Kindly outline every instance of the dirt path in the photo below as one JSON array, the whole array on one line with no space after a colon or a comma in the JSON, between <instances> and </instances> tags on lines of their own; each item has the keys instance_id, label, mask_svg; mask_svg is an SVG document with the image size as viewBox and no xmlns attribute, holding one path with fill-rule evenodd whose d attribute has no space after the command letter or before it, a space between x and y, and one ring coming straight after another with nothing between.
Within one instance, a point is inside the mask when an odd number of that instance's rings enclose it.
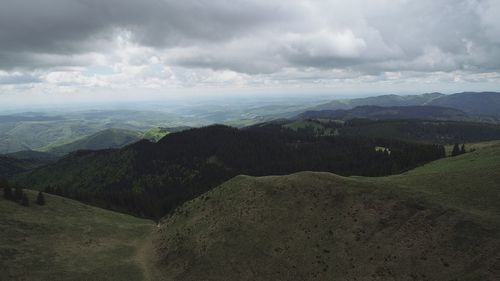
<instances>
[{"instance_id":1,"label":"dirt path","mask_svg":"<svg viewBox=\"0 0 500 281\"><path fill-rule=\"evenodd\" d=\"M154 261L153 240L153 236L157 229L156 224L151 230L150 234L142 240L138 242L137 249L137 253L135 259L138 265L142 268L144 276L144 281L156 281L161 280L154 269Z\"/></svg>"}]
</instances>

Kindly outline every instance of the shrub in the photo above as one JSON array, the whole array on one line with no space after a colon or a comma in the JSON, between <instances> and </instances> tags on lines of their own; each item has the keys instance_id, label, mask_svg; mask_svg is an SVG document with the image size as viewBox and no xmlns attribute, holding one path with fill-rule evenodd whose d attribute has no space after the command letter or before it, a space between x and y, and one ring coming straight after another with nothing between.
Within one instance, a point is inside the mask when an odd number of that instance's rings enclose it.
<instances>
[{"instance_id":1,"label":"shrub","mask_svg":"<svg viewBox=\"0 0 500 281\"><path fill-rule=\"evenodd\" d=\"M18 201L22 200L23 195L23 191L21 187L20 186L16 186L15 189L13 199L14 201Z\"/></svg>"},{"instance_id":2,"label":"shrub","mask_svg":"<svg viewBox=\"0 0 500 281\"><path fill-rule=\"evenodd\" d=\"M39 205L45 205L45 199L43 193L40 191L38 194L36 202Z\"/></svg>"},{"instance_id":3,"label":"shrub","mask_svg":"<svg viewBox=\"0 0 500 281\"><path fill-rule=\"evenodd\" d=\"M23 193L22 195L21 204L24 206L29 206L29 200L26 194Z\"/></svg>"},{"instance_id":4,"label":"shrub","mask_svg":"<svg viewBox=\"0 0 500 281\"><path fill-rule=\"evenodd\" d=\"M13 196L11 187L9 186L4 186L3 189L3 194L4 198L8 200L12 200L12 196Z\"/></svg>"}]
</instances>

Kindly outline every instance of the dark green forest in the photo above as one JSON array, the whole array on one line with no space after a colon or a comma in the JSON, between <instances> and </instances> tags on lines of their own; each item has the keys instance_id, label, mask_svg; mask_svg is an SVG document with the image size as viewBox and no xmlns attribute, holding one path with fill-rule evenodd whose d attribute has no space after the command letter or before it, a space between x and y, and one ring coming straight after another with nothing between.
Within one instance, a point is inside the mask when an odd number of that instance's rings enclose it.
<instances>
[{"instance_id":1,"label":"dark green forest","mask_svg":"<svg viewBox=\"0 0 500 281\"><path fill-rule=\"evenodd\" d=\"M297 131L302 131L306 134L323 135L335 135L353 137L367 137L372 138L395 139L411 142L444 144L448 144L483 141L500 139L500 125L474 122L456 121L418 120L413 119L393 120L384 120L354 119L343 121L324 119L305 119L283 122L274 122L286 127L295 126Z\"/></svg>"},{"instance_id":2,"label":"dark green forest","mask_svg":"<svg viewBox=\"0 0 500 281\"><path fill-rule=\"evenodd\" d=\"M382 176L401 172L445 156L444 147L440 145L420 144L380 138L340 136L318 136L302 130L296 131L274 124L269 124L241 129L218 125L184 131L166 136L157 143L144 140L121 149L94 151L77 151L55 163L18 176L14 179L22 185L35 187L40 190L76 199L103 207L146 217L158 218L169 212L182 203L217 186L223 182L239 174L256 176L271 175L283 175L305 170L334 172L341 175Z\"/></svg>"}]
</instances>

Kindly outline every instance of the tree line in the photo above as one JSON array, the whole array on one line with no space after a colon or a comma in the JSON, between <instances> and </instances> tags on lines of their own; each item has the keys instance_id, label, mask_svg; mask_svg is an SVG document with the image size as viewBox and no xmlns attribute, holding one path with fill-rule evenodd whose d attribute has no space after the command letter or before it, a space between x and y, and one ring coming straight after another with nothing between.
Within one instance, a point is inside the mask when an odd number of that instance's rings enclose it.
<instances>
[{"instance_id":1,"label":"tree line","mask_svg":"<svg viewBox=\"0 0 500 281\"><path fill-rule=\"evenodd\" d=\"M16 202L24 206L30 206L30 201L28 195L24 191L22 187L18 185L11 186L8 181L4 179L0 179L0 187L3 191L3 198L11 201ZM35 202L39 205L45 205L45 197L43 192L39 191Z\"/></svg>"},{"instance_id":2,"label":"tree line","mask_svg":"<svg viewBox=\"0 0 500 281\"><path fill-rule=\"evenodd\" d=\"M422 164L445 156L444 146L438 145L408 143L403 141L362 137L320 136L302 131L295 131L276 124L270 124L243 129L238 129L220 125L194 129L172 134L156 143L142 141L120 150L98 151L84 151L73 154L52 166L30 182L46 192L68 197L102 207L146 217L159 218L171 211L180 204L201 194L240 174L255 176L282 175L306 170L331 172L345 176L357 175L364 176L382 176L402 172ZM377 150L376 147L385 147L387 150Z\"/></svg>"},{"instance_id":3,"label":"tree line","mask_svg":"<svg viewBox=\"0 0 500 281\"><path fill-rule=\"evenodd\" d=\"M467 153L466 152L465 145L466 144L462 144L461 146L457 143L455 143L452 150L451 155L452 157Z\"/></svg>"}]
</instances>

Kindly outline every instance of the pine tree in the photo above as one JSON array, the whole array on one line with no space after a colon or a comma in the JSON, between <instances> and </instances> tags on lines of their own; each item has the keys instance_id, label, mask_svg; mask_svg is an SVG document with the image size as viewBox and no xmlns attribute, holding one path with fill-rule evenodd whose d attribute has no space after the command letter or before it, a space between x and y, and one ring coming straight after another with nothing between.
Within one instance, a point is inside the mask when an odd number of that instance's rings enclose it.
<instances>
[{"instance_id":1,"label":"pine tree","mask_svg":"<svg viewBox=\"0 0 500 281\"><path fill-rule=\"evenodd\" d=\"M43 193L40 191L38 194L36 202L39 205L45 205L45 199Z\"/></svg>"},{"instance_id":2,"label":"pine tree","mask_svg":"<svg viewBox=\"0 0 500 281\"><path fill-rule=\"evenodd\" d=\"M3 189L3 194L4 198L8 200L12 200L12 196L13 196L11 187L9 186L4 186Z\"/></svg>"},{"instance_id":3,"label":"pine tree","mask_svg":"<svg viewBox=\"0 0 500 281\"><path fill-rule=\"evenodd\" d=\"M22 195L21 204L24 206L29 206L29 200L26 194L24 192Z\"/></svg>"},{"instance_id":4,"label":"pine tree","mask_svg":"<svg viewBox=\"0 0 500 281\"><path fill-rule=\"evenodd\" d=\"M59 196L63 196L63 192L61 188L59 186L55 189L54 194L55 194Z\"/></svg>"},{"instance_id":5,"label":"pine tree","mask_svg":"<svg viewBox=\"0 0 500 281\"><path fill-rule=\"evenodd\" d=\"M465 154L466 152L465 148L465 144L462 144L460 152L460 154Z\"/></svg>"},{"instance_id":6,"label":"pine tree","mask_svg":"<svg viewBox=\"0 0 500 281\"><path fill-rule=\"evenodd\" d=\"M0 178L0 188L3 188L8 186L9 184L7 180L2 178Z\"/></svg>"},{"instance_id":7,"label":"pine tree","mask_svg":"<svg viewBox=\"0 0 500 281\"><path fill-rule=\"evenodd\" d=\"M20 201L22 199L23 195L23 191L21 187L16 185L15 190L13 198L14 201Z\"/></svg>"},{"instance_id":8,"label":"pine tree","mask_svg":"<svg viewBox=\"0 0 500 281\"><path fill-rule=\"evenodd\" d=\"M446 157L446 151L444 146L440 145L439 148L439 156L438 156L439 158Z\"/></svg>"},{"instance_id":9,"label":"pine tree","mask_svg":"<svg viewBox=\"0 0 500 281\"><path fill-rule=\"evenodd\" d=\"M45 187L45 193L53 194L54 192L53 188L51 188L53 187L49 185Z\"/></svg>"},{"instance_id":10,"label":"pine tree","mask_svg":"<svg viewBox=\"0 0 500 281\"><path fill-rule=\"evenodd\" d=\"M452 157L456 156L460 154L460 149L458 144L456 143L453 148L451 155Z\"/></svg>"}]
</instances>

